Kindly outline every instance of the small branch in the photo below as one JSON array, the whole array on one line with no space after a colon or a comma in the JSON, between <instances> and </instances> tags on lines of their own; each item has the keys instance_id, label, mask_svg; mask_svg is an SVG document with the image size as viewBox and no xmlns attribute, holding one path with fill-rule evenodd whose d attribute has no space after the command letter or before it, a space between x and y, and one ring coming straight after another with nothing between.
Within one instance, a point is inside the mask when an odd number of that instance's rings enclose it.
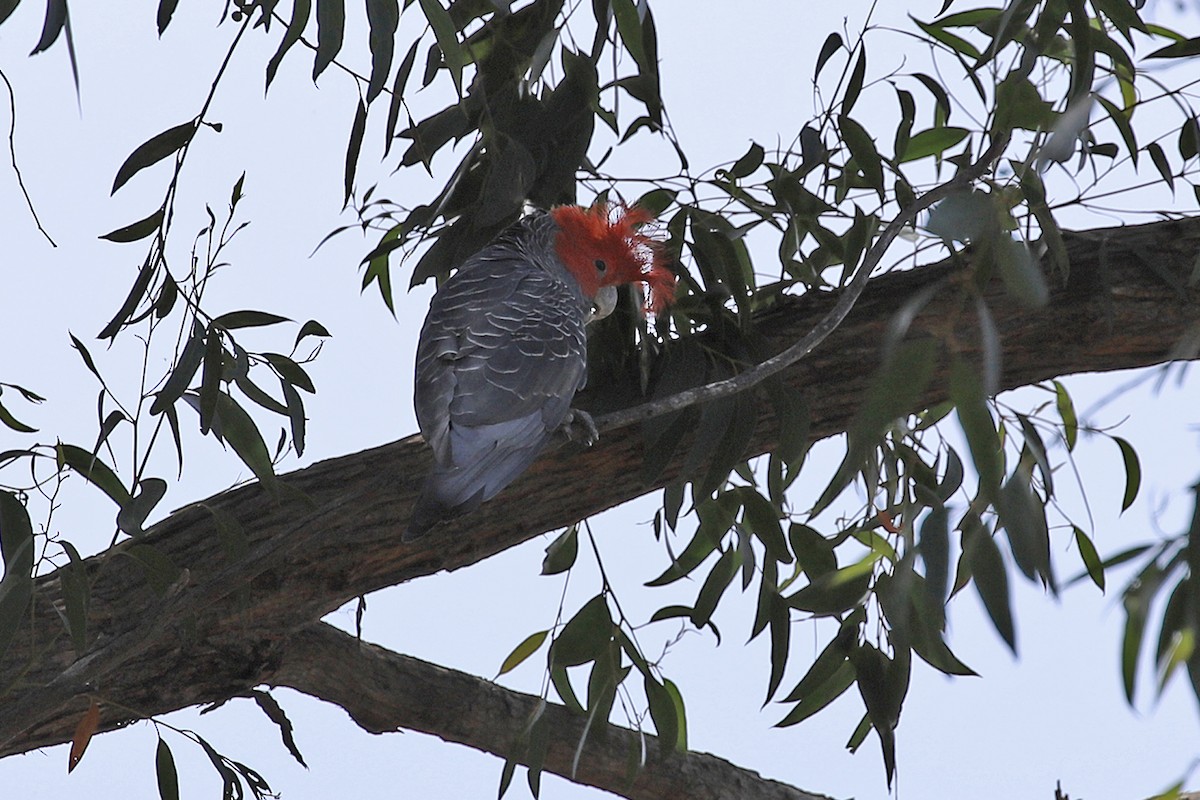
<instances>
[{"instance_id":1,"label":"small branch","mask_svg":"<svg viewBox=\"0 0 1200 800\"><path fill-rule=\"evenodd\" d=\"M0 78L6 86L9 98L10 114L10 127L8 135L8 141L11 164L28 208L39 231L54 248L58 246L42 225L36 211L32 200L23 180L22 174L18 165L15 148L16 111L15 102L15 92L9 80L3 70L0 70Z\"/></svg>"},{"instance_id":2,"label":"small branch","mask_svg":"<svg viewBox=\"0 0 1200 800\"><path fill-rule=\"evenodd\" d=\"M267 683L292 688L343 707L362 728L373 733L391 732L402 728L426 733L505 758L516 736L526 727L542 702L538 697L509 690L494 683L368 644L327 624L315 622L288 638L279 668ZM753 798L757 800L828 800L703 753L662 753L656 736L610 725L589 735L577 771L572 775L573 754L586 720L558 704L547 704L540 719L551 728L543 769L575 782L603 789L633 800ZM647 762L631 781L628 774L629 754L641 752L644 737Z\"/></svg>"}]
</instances>

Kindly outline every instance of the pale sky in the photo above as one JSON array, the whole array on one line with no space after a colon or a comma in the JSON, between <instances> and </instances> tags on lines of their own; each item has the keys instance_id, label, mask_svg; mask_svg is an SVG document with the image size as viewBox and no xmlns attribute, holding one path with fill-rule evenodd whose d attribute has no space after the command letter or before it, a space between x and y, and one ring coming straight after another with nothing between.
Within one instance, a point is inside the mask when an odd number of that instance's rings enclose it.
<instances>
[{"instance_id":1,"label":"pale sky","mask_svg":"<svg viewBox=\"0 0 1200 800\"><path fill-rule=\"evenodd\" d=\"M0 30L0 65L16 88L18 159L42 221L60 246L51 249L32 224L5 158L0 160L5 279L0 295L0 381L20 383L50 398L45 405L18 415L45 441L94 441L96 385L68 344L68 329L91 346L102 370L125 376L136 366L136 347L125 341L108 352L93 338L124 298L142 256L141 246L104 243L95 237L146 215L165 188L166 167L145 171L110 200L111 179L126 154L149 137L196 114L233 27L212 30L218 4L182 3L167 34L157 43L152 3L73 5L83 98L77 106L63 45L32 59L26 57L40 31L42 7L26 2ZM261 72L278 32L250 37L213 106L224 132L201 131L182 181L173 257L182 261L206 201L219 208L243 169L247 172L242 212L253 221L228 254L233 265L214 282L208 299L214 311L255 308L322 322L334 335L311 370L319 391L309 402L308 451L285 470L394 440L416 431L410 400L413 347L430 289L403 295L404 273L397 268L397 320L371 292L359 295L357 263L375 242L348 232L309 256L326 232L351 220L340 213L343 154L357 95L351 81L332 69L312 89L310 55L296 49L264 102ZM950 607L951 646L982 678L950 680L918 664L897 735L900 797L1050 797L1057 780L1072 797L1095 799L1153 795L1180 779L1200 753L1200 718L1192 692L1178 680L1156 704L1148 664L1136 712L1125 706L1117 667L1122 616L1115 591L1128 577L1116 572L1107 597L1083 583L1056 601L1014 579L1020 659L1012 659L969 590ZM752 138L768 146L790 139L814 111L811 73L820 44L830 30L858 29L870 3L853 1L826 12L807 2L736 3L655 3L660 34L664 98L674 126L698 169L739 156ZM774 729L786 706L760 707L769 671L766 636L744 647L755 598L730 589L716 618L726 637L720 648L708 634L686 634L663 664L686 698L691 746L804 789L837 797L882 798L887 790L874 737L854 756L843 749L863 710L854 691L800 727ZM287 799L342 797L494 798L502 761L419 734L366 735L339 708L287 691L277 691L310 770L292 762L271 723L247 700L200 718L193 709L168 716L168 723L197 731L223 753L256 768ZM537 575L549 534L466 570L426 578L370 596L364 636L389 648L489 678L524 635L553 624L563 579ZM1197 385L1190 377L1182 386L1141 387L1104 408L1092 419L1132 441L1143 459L1143 491L1133 508L1118 517L1122 473L1115 445L1100 439L1082 441L1076 457L1091 503L1102 555L1179 529L1191 515L1188 487L1200 477L1194 399ZM155 797L153 726L145 722L95 738L77 771L67 776L65 746L0 761L0 786L20 798ZM695 585L653 591L640 586L668 563L646 524L656 507L653 495L592 520L625 612L643 619L661 605L694 599ZM194 433L185 444L185 474L160 507L165 512L220 490L249 474L234 457ZM86 553L104 547L112 507L76 479L53 526ZM382 118L368 130L358 185L381 181L380 193L413 203L428 197L429 181L389 176L395 159L381 166ZM197 746L164 732L175 753L185 798L212 797L221 785ZM817 446L795 499L798 508L818 493L842 453L840 441ZM828 631L797 623L785 686L799 678ZM629 173L671 170L670 150L642 133L647 146L620 161ZM1069 378L1081 411L1133 375ZM880 33L870 61L874 78L901 65L905 40ZM571 612L598 590L594 567L582 558L567 593ZM536 694L543 676L543 652L500 682ZM546 775L541 796L563 800L608 796ZM906 11L928 20L942 4L929 0L882 12L879 21L903 28ZM346 59L365 70L365 37L352 7ZM1061 575L1075 574L1079 558L1064 545L1056 550ZM262 345L289 346L292 330L261 335ZM31 441L0 430L0 450ZM400 23L402 42L419 21L414 9ZM433 111L447 100L431 93L417 107ZM1025 391L1004 399L1018 407L1039 397ZM354 624L351 609L328 618L343 628ZM520 773L507 796L528 796ZM1196 211L1191 196L1180 195L1178 209ZM435 160L442 181L454 158Z\"/></svg>"}]
</instances>

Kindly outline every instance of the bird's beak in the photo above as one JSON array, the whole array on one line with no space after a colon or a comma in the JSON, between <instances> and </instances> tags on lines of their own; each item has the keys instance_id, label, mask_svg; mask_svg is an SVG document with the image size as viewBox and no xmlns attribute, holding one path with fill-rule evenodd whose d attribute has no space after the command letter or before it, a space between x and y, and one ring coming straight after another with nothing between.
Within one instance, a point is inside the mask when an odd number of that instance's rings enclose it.
<instances>
[{"instance_id":1,"label":"bird's beak","mask_svg":"<svg viewBox=\"0 0 1200 800\"><path fill-rule=\"evenodd\" d=\"M595 297L592 306L585 319L585 324L590 324L606 317L612 313L616 306L618 298L616 286L605 286L600 288Z\"/></svg>"}]
</instances>

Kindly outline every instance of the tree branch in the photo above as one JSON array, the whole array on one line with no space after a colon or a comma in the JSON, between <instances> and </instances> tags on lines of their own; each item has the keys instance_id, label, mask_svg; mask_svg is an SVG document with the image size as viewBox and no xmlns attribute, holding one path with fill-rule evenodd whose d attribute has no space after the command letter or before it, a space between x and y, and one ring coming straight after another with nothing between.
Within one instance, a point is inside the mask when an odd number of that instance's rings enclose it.
<instances>
[{"instance_id":1,"label":"tree branch","mask_svg":"<svg viewBox=\"0 0 1200 800\"><path fill-rule=\"evenodd\" d=\"M365 643L323 622L303 627L287 640L279 667L267 682L276 686L286 686L343 707L361 727L374 734L404 729L418 731L506 758L520 732L526 729L542 703L540 698L507 689L491 682ZM550 727L543 769L582 784L597 787L634 800L663 800L669 798L716 800L732 797L751 797L766 800L828 800L767 778L706 753L663 753L655 736L611 725L589 735L576 771L572 769L575 748L583 734L585 719L558 704L547 703L539 723ZM628 771L631 753L640 753L644 743L647 763L630 782Z\"/></svg>"},{"instance_id":2,"label":"tree branch","mask_svg":"<svg viewBox=\"0 0 1200 800\"><path fill-rule=\"evenodd\" d=\"M92 585L86 650L76 654L61 620L62 592L58 573L40 577L29 617L0 662L0 756L70 740L89 693L150 715L227 698L260 683L278 668L289 636L355 596L437 571L462 568L528 539L637 497L680 477L687 440L650 486L641 477L643 435L633 426L610 432L588 451L564 448L546 455L523 477L480 512L452 521L415 544L399 539L430 456L418 437L319 463L281 478L284 489L272 496L253 484L225 492L171 514L142 539L181 569L165 596L150 587L143 565L124 543L87 561ZM1047 308L1017 306L997 285L984 291L1003 349L1002 389L1021 386L1069 373L1138 367L1197 354L1172 349L1200 325L1200 302L1188 282L1200 238L1200 219L1065 234L1071 263L1071 284L1056 289ZM813 439L843 432L868 384L890 321L906 298L935 284L942 286L911 323L911 333L950 331L957 355L978 359L981 343L973 309L953 288L962 266L949 262L873 279L847 319L816 351L781 374L807 401ZM803 337L838 301L828 294L814 293L801 298L786 298L756 320L760 333L777 352ZM770 404L764 403L746 457L773 449L780 432ZM233 556L222 547L214 512L240 525L248 540L244 553ZM948 396L944 363L919 404L934 405ZM112 729L131 718L107 707L100 729Z\"/></svg>"}]
</instances>

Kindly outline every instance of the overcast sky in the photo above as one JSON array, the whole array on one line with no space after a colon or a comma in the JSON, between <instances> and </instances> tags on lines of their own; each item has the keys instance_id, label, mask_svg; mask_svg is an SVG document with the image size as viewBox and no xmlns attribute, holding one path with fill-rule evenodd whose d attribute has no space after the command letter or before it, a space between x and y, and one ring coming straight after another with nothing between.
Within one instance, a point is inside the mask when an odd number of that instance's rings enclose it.
<instances>
[{"instance_id":1,"label":"overcast sky","mask_svg":"<svg viewBox=\"0 0 1200 800\"><path fill-rule=\"evenodd\" d=\"M195 116L234 29L213 29L215 3L181 3L171 29L157 42L152 2L72 5L83 96L77 105L63 45L30 60L44 9L27 1L0 30L0 65L16 88L18 159L42 221L59 246L52 249L32 223L11 170L0 160L0 343L0 381L23 384L50 399L20 416L41 429L37 439L89 443L95 438L95 384L69 346L68 330L93 346L102 370L128 377L138 365L131 340L106 351L94 338L124 298L142 257L141 246L99 242L96 236L145 216L160 199L168 175L162 167L140 174L114 198L107 196L118 164L142 140ZM285 62L267 99L262 97L262 68L280 34L249 36L213 106L224 132L201 131L182 180L173 257L182 261L207 201L219 210L240 173L247 171L242 212L253 221L228 254L233 265L213 283L208 302L214 312L250 307L323 322L334 335L312 370L319 392L310 402L308 451L287 469L394 440L416 431L410 400L413 346L430 291L401 296L395 320L372 293L359 295L357 263L374 242L349 232L310 255L326 232L352 220L340 214L343 154L357 94L351 81L333 69L312 89L310 56L298 50ZM982 678L950 680L918 664L898 732L899 790L906 797L1049 797L1058 779L1073 798L1141 797L1162 790L1183 776L1200 751L1197 703L1180 681L1156 704L1147 679L1136 712L1124 705L1118 668L1120 601L1082 583L1057 602L1019 581L1015 591L1020 660L1012 659L968 591L951 608L951 645ZM815 111L810 79L816 53L829 31L860 27L870 3L724 2L656 3L665 97L674 127L697 168L736 158L753 138L766 146L788 141ZM842 797L882 797L887 791L874 738L855 756L843 749L863 710L854 692L799 728L774 729L785 707L760 708L768 673L766 636L744 647L755 598L730 592L716 618L727 637L720 648L709 635L686 634L663 665L687 701L690 745L811 791ZM502 761L419 734L367 735L338 708L286 691L278 691L310 770L292 762L271 723L247 700L202 717L189 710L167 717L174 726L195 729L222 752L257 769L287 799L337 797L494 797ZM537 576L548 535L459 573L434 576L370 596L364 636L395 650L490 678L517 641L553 623L563 581ZM1115 445L1101 439L1082 441L1077 456L1102 554L1181 529L1192 512L1187 488L1200 477L1195 430L1196 382L1189 379L1156 392L1148 383L1100 409L1089 421L1119 429L1140 451L1145 473L1141 499L1118 517L1123 475ZM0 761L0 783L8 797L154 797L154 727L140 723L94 740L81 766L68 777L64 746ZM656 505L653 496L593 519L598 541L626 612L642 619L661 605L692 599L697 588L642 589L667 563L647 524ZM194 433L186 445L186 470L161 509L177 508L248 477L235 457ZM104 548L113 509L80 481L71 482L53 528L86 552ZM393 162L380 165L382 126L369 128L358 184L382 180L380 193L415 204L433 185L417 176L390 177ZM184 798L212 797L221 785L198 748L166 732L180 767ZM818 445L795 499L798 508L818 493L841 454L839 441ZM920 56L899 50L913 40L879 33L869 62L875 78ZM786 680L796 681L829 632L803 623L793 630L793 661ZM1136 375L1071 377L1067 382L1082 410ZM646 146L622 162L630 173L662 174L671 152L642 133ZM571 611L598 591L596 570L582 558L566 597ZM881 10L877 22L906 28L905 12L929 20L942 5L938 0ZM545 660L539 654L501 682L522 691L538 692ZM364 34L352 7L346 59L365 72ZM544 798L593 798L603 794L546 776ZM1063 575L1074 573L1078 557L1066 546L1057 549ZM264 332L259 342L283 347L293 334ZM1028 390L1004 399L1019 408L1040 398ZM401 21L401 40L419 24L415 9ZM0 430L0 450L29 441ZM432 111L447 100L431 92L417 104ZM434 162L441 181L454 163L449 155ZM328 620L349 628L353 612L343 609ZM878 93L880 107L894 105L889 88ZM508 796L527 795L520 776ZM1190 192L1177 207L1195 211Z\"/></svg>"}]
</instances>

